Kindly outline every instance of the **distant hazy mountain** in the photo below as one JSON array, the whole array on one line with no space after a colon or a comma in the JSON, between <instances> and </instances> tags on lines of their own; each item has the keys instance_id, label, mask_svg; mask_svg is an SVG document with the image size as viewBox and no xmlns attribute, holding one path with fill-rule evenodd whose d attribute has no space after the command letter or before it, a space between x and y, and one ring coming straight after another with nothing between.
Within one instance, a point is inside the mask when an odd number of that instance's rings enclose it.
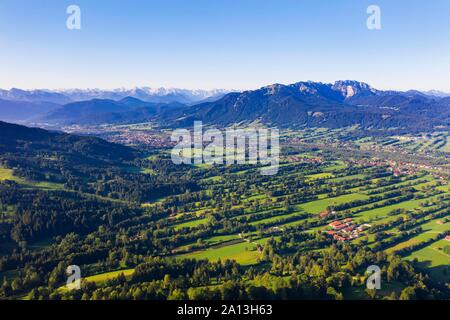
<instances>
[{"instance_id":1,"label":"distant hazy mountain","mask_svg":"<svg viewBox=\"0 0 450 320\"><path fill-rule=\"evenodd\" d=\"M42 123L58 125L70 125L74 124L85 125L90 125L110 123L128 123L148 121L163 111L183 109L185 105L176 102L172 103L155 103L147 102L131 97L127 97L118 101L101 99L96 99L85 101L76 102L64 105L57 108L44 115L34 118L33 122L38 123Z\"/></svg>"},{"instance_id":2,"label":"distant hazy mountain","mask_svg":"<svg viewBox=\"0 0 450 320\"><path fill-rule=\"evenodd\" d=\"M216 100L221 98L227 91L219 89L217 90L201 90L169 89L161 88L155 89L145 87L141 88L108 90L90 89L85 90L83 89L61 90L56 91L48 90L23 90L14 88L10 90L4 90L0 89L0 120L15 122L21 122L26 121L32 118L36 119L43 118L44 115L60 106L78 102L94 100L113 100L106 104L101 103L94 108L112 108L109 112L118 112L121 110L116 110L117 105L113 102L124 100L122 103L129 106L133 98L141 101L141 104L144 108L146 103L175 105L180 104L192 105L197 103ZM76 105L82 107L78 116L88 108L93 106L92 103ZM143 114L147 113L148 110L141 110ZM68 114L65 116L61 115L63 119L67 119ZM128 103L123 99L129 99Z\"/></svg>"},{"instance_id":3,"label":"distant hazy mountain","mask_svg":"<svg viewBox=\"0 0 450 320\"><path fill-rule=\"evenodd\" d=\"M19 101L36 102L50 102L59 104L96 99L120 100L126 97L133 97L144 101L158 103L170 103L177 102L187 104L198 102L208 99L218 99L229 91L220 89L212 90L194 90L170 88L158 88L140 87L142 88L106 90L94 89L81 89L59 90L34 90L28 91L14 88L10 90L0 90L0 99Z\"/></svg>"},{"instance_id":4,"label":"distant hazy mountain","mask_svg":"<svg viewBox=\"0 0 450 320\"><path fill-rule=\"evenodd\" d=\"M105 90L93 89L83 90L79 89L58 91L74 101L78 101L96 99L104 99L119 100L128 97L136 98L147 102L162 103L170 103L177 102L185 104L192 104L207 99L218 99L228 92L225 90L193 90L170 88L156 88L140 87L142 88L126 89Z\"/></svg>"},{"instance_id":5,"label":"distant hazy mountain","mask_svg":"<svg viewBox=\"0 0 450 320\"><path fill-rule=\"evenodd\" d=\"M191 126L194 120L201 120L206 123L224 125L243 122L259 121L266 124L275 125L283 127L297 127L312 126L337 127L350 126L356 124L366 128L400 128L429 129L436 125L449 125L450 103L447 99L426 95L422 93L411 91L405 92L376 90L367 84L355 81L338 81L333 84L310 82L300 82L289 85L274 84L256 90L239 93L231 93L216 101L195 105L188 109L166 112L161 115L161 124L173 126Z\"/></svg>"},{"instance_id":6,"label":"distant hazy mountain","mask_svg":"<svg viewBox=\"0 0 450 320\"><path fill-rule=\"evenodd\" d=\"M16 122L25 121L29 119L34 117L39 114L45 114L55 109L60 106L54 103L48 102L37 102L19 101L15 101L0 99L0 120L11 122Z\"/></svg>"},{"instance_id":7,"label":"distant hazy mountain","mask_svg":"<svg viewBox=\"0 0 450 320\"><path fill-rule=\"evenodd\" d=\"M41 90L34 90L28 91L15 88L9 90L4 90L0 89L0 99L15 101L38 102L44 102L58 104L64 104L73 101L71 98L61 93L51 91Z\"/></svg>"},{"instance_id":8,"label":"distant hazy mountain","mask_svg":"<svg viewBox=\"0 0 450 320\"><path fill-rule=\"evenodd\" d=\"M436 90L429 90L431 91L422 92L425 94L430 96L441 97L450 97L450 93L448 93Z\"/></svg>"}]
</instances>

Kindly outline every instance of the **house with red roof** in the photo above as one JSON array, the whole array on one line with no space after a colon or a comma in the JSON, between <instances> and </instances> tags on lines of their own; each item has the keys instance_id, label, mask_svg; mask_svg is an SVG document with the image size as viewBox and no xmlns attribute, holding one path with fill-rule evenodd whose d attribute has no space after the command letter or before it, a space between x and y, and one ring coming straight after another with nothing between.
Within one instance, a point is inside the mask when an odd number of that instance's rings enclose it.
<instances>
[{"instance_id":1,"label":"house with red roof","mask_svg":"<svg viewBox=\"0 0 450 320\"><path fill-rule=\"evenodd\" d=\"M334 238L335 240L342 241L346 241L347 239L341 236L337 235L335 235Z\"/></svg>"},{"instance_id":2,"label":"house with red roof","mask_svg":"<svg viewBox=\"0 0 450 320\"><path fill-rule=\"evenodd\" d=\"M319 214L320 218L327 218L330 214L331 213L327 210L324 211Z\"/></svg>"},{"instance_id":3,"label":"house with red roof","mask_svg":"<svg viewBox=\"0 0 450 320\"><path fill-rule=\"evenodd\" d=\"M339 221L335 221L333 222L332 222L328 225L332 227L333 227L333 228L341 225L341 222Z\"/></svg>"}]
</instances>

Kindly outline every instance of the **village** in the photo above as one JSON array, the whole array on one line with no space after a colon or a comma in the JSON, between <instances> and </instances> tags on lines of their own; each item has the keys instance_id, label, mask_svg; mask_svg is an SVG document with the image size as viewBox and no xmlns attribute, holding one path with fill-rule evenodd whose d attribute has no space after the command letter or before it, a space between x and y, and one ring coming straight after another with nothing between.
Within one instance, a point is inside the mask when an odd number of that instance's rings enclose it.
<instances>
[{"instance_id":1,"label":"village","mask_svg":"<svg viewBox=\"0 0 450 320\"><path fill-rule=\"evenodd\" d=\"M333 229L331 230L325 231L329 236L338 241L347 241L355 239L361 236L362 232L370 228L372 226L369 224L363 224L359 225L354 222L352 218L345 218L347 219L333 221L327 225Z\"/></svg>"},{"instance_id":2,"label":"village","mask_svg":"<svg viewBox=\"0 0 450 320\"><path fill-rule=\"evenodd\" d=\"M390 171L394 174L392 175L396 177L403 175L414 175L419 173L422 171L427 171L434 176L445 182L448 180L448 177L442 173L442 168L435 166L431 165L414 163L402 161L388 160L377 160L358 159L350 162L354 165L375 166L388 166Z\"/></svg>"}]
</instances>

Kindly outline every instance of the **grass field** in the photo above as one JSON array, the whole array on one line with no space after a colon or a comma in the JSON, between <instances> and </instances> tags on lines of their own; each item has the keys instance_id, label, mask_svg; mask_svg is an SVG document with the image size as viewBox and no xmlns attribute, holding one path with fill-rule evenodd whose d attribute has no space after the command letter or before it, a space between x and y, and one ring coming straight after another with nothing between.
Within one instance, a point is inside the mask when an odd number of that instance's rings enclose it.
<instances>
[{"instance_id":1,"label":"grass field","mask_svg":"<svg viewBox=\"0 0 450 320\"><path fill-rule=\"evenodd\" d=\"M134 270L135 269L123 269L125 270L120 270L109 272L99 274L91 276L85 278L85 280L89 282L93 282L99 284L101 284L109 279L117 278L119 275L123 273L125 277L129 277L133 274Z\"/></svg>"},{"instance_id":2,"label":"grass field","mask_svg":"<svg viewBox=\"0 0 450 320\"><path fill-rule=\"evenodd\" d=\"M11 180L11 181L15 181L19 183L23 182L24 180L18 177L16 177L13 175L13 171L14 170L1 167L0 168L0 181Z\"/></svg>"},{"instance_id":3,"label":"grass field","mask_svg":"<svg viewBox=\"0 0 450 320\"><path fill-rule=\"evenodd\" d=\"M299 205L297 209L313 214L317 214L325 210L329 206L337 205L356 200L363 200L368 198L368 196L363 194L353 193L352 194L344 195L332 198L326 198L319 200L308 202L309 203Z\"/></svg>"},{"instance_id":4,"label":"grass field","mask_svg":"<svg viewBox=\"0 0 450 320\"><path fill-rule=\"evenodd\" d=\"M188 166L187 172L179 171L181 177L198 181L198 186L181 194L172 194L140 204L144 210L143 223L126 230L131 249L142 250L132 263L145 263L155 257L159 259L185 258L215 261L233 260L244 266L252 266L259 271L267 268L271 276L288 279L297 272L295 264L302 266L302 260L284 260L293 265L282 264L281 260L293 254L309 254L319 262L325 261L327 253L343 247L364 246L369 250L400 254L402 258L412 261L439 282L450 282L450 257L445 249L450 243L444 240L434 241L437 235L450 230L449 215L437 219L435 213L445 213L450 207L450 191L449 176L422 164L419 169L404 163L403 154L398 153L396 161L373 157L368 152L382 145L391 150L432 150L435 140L442 141L442 137L380 137L360 139L355 143L367 149L365 155L361 157L319 148L292 149L282 156L279 174L262 178L257 168L224 166L212 168L204 164ZM85 281L100 285L123 274L129 279L135 271L124 264L112 267L125 269L99 273L106 265L94 260L88 265ZM63 185L41 182L32 182L13 176L13 170L0 167L0 180L15 180L25 188L62 189ZM334 237L321 231L331 230L330 222L350 217L356 225L352 231L350 224L336 233L345 237ZM318 139L325 143L343 131L323 129L310 132L307 138L312 141ZM346 299L369 298L362 283L358 282L343 294ZM52 243L57 247L59 239L54 238L28 244L28 249L37 255ZM404 287L397 283L384 284L383 292L395 291L398 295ZM12 219L9 211L14 209L4 205L0 213L4 224ZM154 175L159 173L147 168L130 167L130 172ZM21 269L0 274L0 278L14 279L23 273ZM421 247L410 253L399 250L422 243ZM154 250L146 248L149 235L153 237ZM269 239L285 242L264 247ZM263 251L269 253L270 259L261 261ZM356 269L354 278L362 277L363 271ZM331 207L334 213L319 214ZM365 230L356 226L367 222ZM441 151L450 146L439 144ZM416 230L410 236L405 230ZM148 160L157 159L153 154ZM347 269L342 263L338 268ZM62 285L61 291L68 290ZM161 216L152 213L161 212Z\"/></svg>"},{"instance_id":5,"label":"grass field","mask_svg":"<svg viewBox=\"0 0 450 320\"><path fill-rule=\"evenodd\" d=\"M432 267L441 266L450 266L450 256L441 249L446 246L450 246L449 242L445 240L441 240L434 243L426 247L414 252L406 258L410 259L408 260L412 260L415 258L422 262L428 261L430 264L428 265Z\"/></svg>"},{"instance_id":6,"label":"grass field","mask_svg":"<svg viewBox=\"0 0 450 320\"><path fill-rule=\"evenodd\" d=\"M440 149L440 151L445 152L446 152L450 153L450 136L447 136L446 140L446 144Z\"/></svg>"},{"instance_id":7,"label":"grass field","mask_svg":"<svg viewBox=\"0 0 450 320\"><path fill-rule=\"evenodd\" d=\"M198 251L184 255L182 256L188 258L203 259L207 259L212 261L216 261L220 259L223 261L227 259L234 260L243 265L249 265L257 263L257 259L260 257L260 253L257 250L257 245L252 243L244 242L235 244L218 248L213 248L205 250ZM262 245L268 240L266 239L261 239L254 242Z\"/></svg>"},{"instance_id":8,"label":"grass field","mask_svg":"<svg viewBox=\"0 0 450 320\"><path fill-rule=\"evenodd\" d=\"M332 242L340 241L319 235L320 231L331 229L328 225L332 220L350 216L357 224L368 223L374 228L402 217L411 218L412 213L436 208L450 196L450 188L445 179L430 171L424 170L396 175L383 164L361 164L353 160L342 161L333 156L311 151L308 157L299 152L301 159L290 162L282 161L279 174L263 180L253 168L233 172L228 170L222 175L208 177L208 165L193 165L190 169L200 176L201 197L193 197L184 206L180 206L175 214L169 213L160 232L162 241L175 234L183 239L170 247L170 256L176 258L207 259L211 261L232 259L245 266L256 265L260 262L261 248L272 237L279 239L288 239L293 232L306 233L305 238L313 236L326 244L314 245L312 249L300 247L303 240L292 240L285 246L291 249L298 245L299 250L327 251ZM404 258L410 260L415 260L437 280L448 281L450 258L442 249L450 243L441 240L415 251ZM406 238L399 243L394 242L391 247L380 249L390 253L432 239L440 233L450 230L450 223L438 223L441 219L432 219L429 213L412 227L422 227L420 234ZM432 148L430 141L421 141L387 138L380 143L394 147L400 144L402 148ZM365 245L368 238L368 247L377 250L376 234L368 230L346 240L350 243ZM85 280L100 284L123 273L128 277L132 274L133 268L89 276ZM405 227L401 221L396 225L383 227L387 239L394 239ZM344 204L348 206L335 208L337 217L318 217L320 213L331 207L337 207ZM363 286L346 293L346 298L365 296ZM9 169L0 169L0 180L17 179ZM141 205L147 207L166 205L165 201L174 200L166 197ZM331 130L320 130L314 133L315 137L329 138L337 133ZM41 183L32 183L21 180L23 184L43 188L57 188L63 186ZM370 141L366 139L358 142L371 148L381 141ZM155 174L151 169L142 173ZM213 198L218 194L223 195L221 199ZM367 202L361 203L352 203L357 200ZM279 255L289 254L287 250ZM304 199L317 199L308 202ZM201 225L205 226L193 231ZM396 291L402 291L400 286ZM392 212L398 209L403 211Z\"/></svg>"},{"instance_id":9,"label":"grass field","mask_svg":"<svg viewBox=\"0 0 450 320\"><path fill-rule=\"evenodd\" d=\"M248 225L256 228L267 223L284 228L291 227L317 219L317 214L331 207L352 202L358 200L368 200L371 195L369 190L378 196L384 196L386 185L378 185L383 178L369 178L372 174L369 167L367 172L343 175L350 167L343 161L335 161L321 166L321 172L302 175L289 168L284 176L293 179L297 177L311 183L322 179L326 183L341 185L357 183L361 181L367 182L367 188L353 187L347 189L348 194L333 197L325 193L319 194L317 200L292 206L293 212L260 219L256 216ZM407 211L415 211L421 209L424 202L438 200L438 197L449 195L449 186L437 186L437 180L430 174L419 174L412 179L405 177L392 184L387 184L393 190L415 187L414 193L422 197L374 208L372 207L382 205L386 199L359 206L349 207L348 212L354 212L353 217L357 223L364 222L369 222L373 225L390 222L398 218L400 216L390 214L393 210L400 209ZM240 239L238 233L224 236L206 237L203 241L209 248L194 251L177 256L199 259L208 259L212 261L229 259L245 265L256 264L260 255L254 243L230 241ZM433 238L438 233L448 230L449 224L441 225L432 220L422 224L423 232L418 235L386 250L390 252ZM447 257L437 253L435 246L430 246L415 253L407 258L421 257L420 261L426 262L429 257L434 257L429 266L439 268L448 263ZM252 191L249 196L243 199L241 205L233 207L244 206L246 213L254 213L247 207L252 203L276 203L276 197L270 197L264 192ZM176 230L186 227L195 227L205 222L204 218L173 225ZM311 214L311 218L283 222L283 219L291 218L304 213ZM321 225L304 231L310 233L325 230L327 226ZM269 211L274 213L278 209L260 209L256 212L261 215ZM370 246L375 243L374 234L367 234ZM202 180L214 182L222 181L222 177L215 177ZM245 170L232 174L238 179L249 170ZM263 244L269 237L264 237L254 242ZM286 164L284 168L300 165L294 162ZM431 190L445 192L437 195L430 194ZM394 228L387 231L393 234L399 233ZM443 272L433 270L433 277ZM278 176L269 185L276 185ZM203 212L209 208L202 208ZM182 248L189 250L188 246ZM360 239L354 241L359 243Z\"/></svg>"},{"instance_id":10,"label":"grass field","mask_svg":"<svg viewBox=\"0 0 450 320\"><path fill-rule=\"evenodd\" d=\"M440 240L426 247L416 251L406 257L406 259L411 260L417 259L422 267L430 272L433 278L438 279L444 282L450 282L450 255L449 255L443 251L443 247L450 246L450 242L445 240Z\"/></svg>"},{"instance_id":11,"label":"grass field","mask_svg":"<svg viewBox=\"0 0 450 320\"><path fill-rule=\"evenodd\" d=\"M442 221L442 219L435 219L422 225L423 232L416 236L411 238L406 241L401 243L386 250L388 252L394 252L403 248L433 239L437 235L442 233L445 231L450 231L450 223L441 224L437 223Z\"/></svg>"},{"instance_id":12,"label":"grass field","mask_svg":"<svg viewBox=\"0 0 450 320\"><path fill-rule=\"evenodd\" d=\"M200 225L205 224L208 222L208 219L204 218L205 219L201 219L193 220L179 224L174 225L174 228L177 230L184 228L191 228L196 227Z\"/></svg>"},{"instance_id":13,"label":"grass field","mask_svg":"<svg viewBox=\"0 0 450 320\"><path fill-rule=\"evenodd\" d=\"M325 179L333 177L334 176L330 173L328 173L324 172L326 173L321 173L310 175L307 176L307 181L311 181L321 179Z\"/></svg>"},{"instance_id":14,"label":"grass field","mask_svg":"<svg viewBox=\"0 0 450 320\"><path fill-rule=\"evenodd\" d=\"M362 212L355 215L355 217L361 218L365 220L372 219L379 219L388 215L388 213L394 210L399 209L412 210L419 207L421 203L425 201L425 199L417 199L415 200L411 200L391 205ZM437 196L429 198L427 199L430 200L437 199Z\"/></svg>"},{"instance_id":15,"label":"grass field","mask_svg":"<svg viewBox=\"0 0 450 320\"><path fill-rule=\"evenodd\" d=\"M91 276L84 278L82 278L82 280L95 283L99 285L103 284L105 281L116 278L121 274L125 274L123 275L128 278L131 277L134 272L134 269L126 269L122 270L119 270L108 272L103 273ZM62 292L68 290L66 286L62 286L57 289Z\"/></svg>"},{"instance_id":16,"label":"grass field","mask_svg":"<svg viewBox=\"0 0 450 320\"><path fill-rule=\"evenodd\" d=\"M14 176L12 171L14 170L1 167L0 168L0 181L11 180L9 181L14 181L25 186L29 188L36 188L50 190L56 190L63 189L63 184L49 182L39 181L40 182L32 181L28 181L22 178Z\"/></svg>"}]
</instances>

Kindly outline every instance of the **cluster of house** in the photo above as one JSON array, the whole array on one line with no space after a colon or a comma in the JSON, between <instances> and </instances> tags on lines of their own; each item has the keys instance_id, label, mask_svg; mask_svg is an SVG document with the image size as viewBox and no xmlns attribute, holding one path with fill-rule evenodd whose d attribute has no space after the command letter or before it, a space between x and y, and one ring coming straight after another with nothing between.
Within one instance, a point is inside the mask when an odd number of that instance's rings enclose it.
<instances>
[{"instance_id":1,"label":"cluster of house","mask_svg":"<svg viewBox=\"0 0 450 320\"><path fill-rule=\"evenodd\" d=\"M438 172L442 172L442 168L437 166L430 165L424 164L420 164L402 161L390 160L377 160L360 159L352 161L352 164L358 165L381 166L389 166L389 170L393 173L393 175L397 177L403 175L413 175L418 173L423 170L430 171ZM447 178L442 174L437 174L436 177L444 181Z\"/></svg>"},{"instance_id":2,"label":"cluster of house","mask_svg":"<svg viewBox=\"0 0 450 320\"><path fill-rule=\"evenodd\" d=\"M352 161L352 164L358 165L371 166L376 166L380 167L389 166L389 170L392 171L393 175L397 177L403 174L404 174L410 175L415 174L419 171L414 168L409 167L409 163L403 162L399 162L391 160L373 160L363 159L360 159Z\"/></svg>"},{"instance_id":3,"label":"cluster of house","mask_svg":"<svg viewBox=\"0 0 450 320\"><path fill-rule=\"evenodd\" d=\"M325 160L321 157L309 157L293 156L289 156L288 159L289 162L293 162L310 163L315 163L322 164L324 161Z\"/></svg>"},{"instance_id":4,"label":"cluster of house","mask_svg":"<svg viewBox=\"0 0 450 320\"><path fill-rule=\"evenodd\" d=\"M388 163L395 177L396 176L402 174L415 174L423 170L430 171L438 178L445 181L447 177L441 173L443 172L442 167L424 164L419 164L407 162L390 160Z\"/></svg>"},{"instance_id":5,"label":"cluster of house","mask_svg":"<svg viewBox=\"0 0 450 320\"><path fill-rule=\"evenodd\" d=\"M351 164L355 165L374 166L385 166L386 164L386 160L382 160L364 159L356 159L351 161Z\"/></svg>"},{"instance_id":6,"label":"cluster of house","mask_svg":"<svg viewBox=\"0 0 450 320\"><path fill-rule=\"evenodd\" d=\"M340 221L333 221L328 225L333 229L325 232L336 240L341 241L346 241L350 240L355 239L361 236L361 233L372 226L368 224L364 224L358 225L350 217Z\"/></svg>"},{"instance_id":7,"label":"cluster of house","mask_svg":"<svg viewBox=\"0 0 450 320\"><path fill-rule=\"evenodd\" d=\"M145 131L129 130L123 130L118 134L114 135L107 140L111 141L111 142L129 145L130 144L134 145L137 144L143 144L156 147L164 147L168 146L170 141L167 140L167 138L160 135L150 133Z\"/></svg>"},{"instance_id":8,"label":"cluster of house","mask_svg":"<svg viewBox=\"0 0 450 320\"><path fill-rule=\"evenodd\" d=\"M389 169L392 171L394 176L399 176L403 174L410 175L417 174L422 169L433 169L433 167L425 165L419 165L417 164L400 161L389 160L387 163L390 167Z\"/></svg>"}]
</instances>

